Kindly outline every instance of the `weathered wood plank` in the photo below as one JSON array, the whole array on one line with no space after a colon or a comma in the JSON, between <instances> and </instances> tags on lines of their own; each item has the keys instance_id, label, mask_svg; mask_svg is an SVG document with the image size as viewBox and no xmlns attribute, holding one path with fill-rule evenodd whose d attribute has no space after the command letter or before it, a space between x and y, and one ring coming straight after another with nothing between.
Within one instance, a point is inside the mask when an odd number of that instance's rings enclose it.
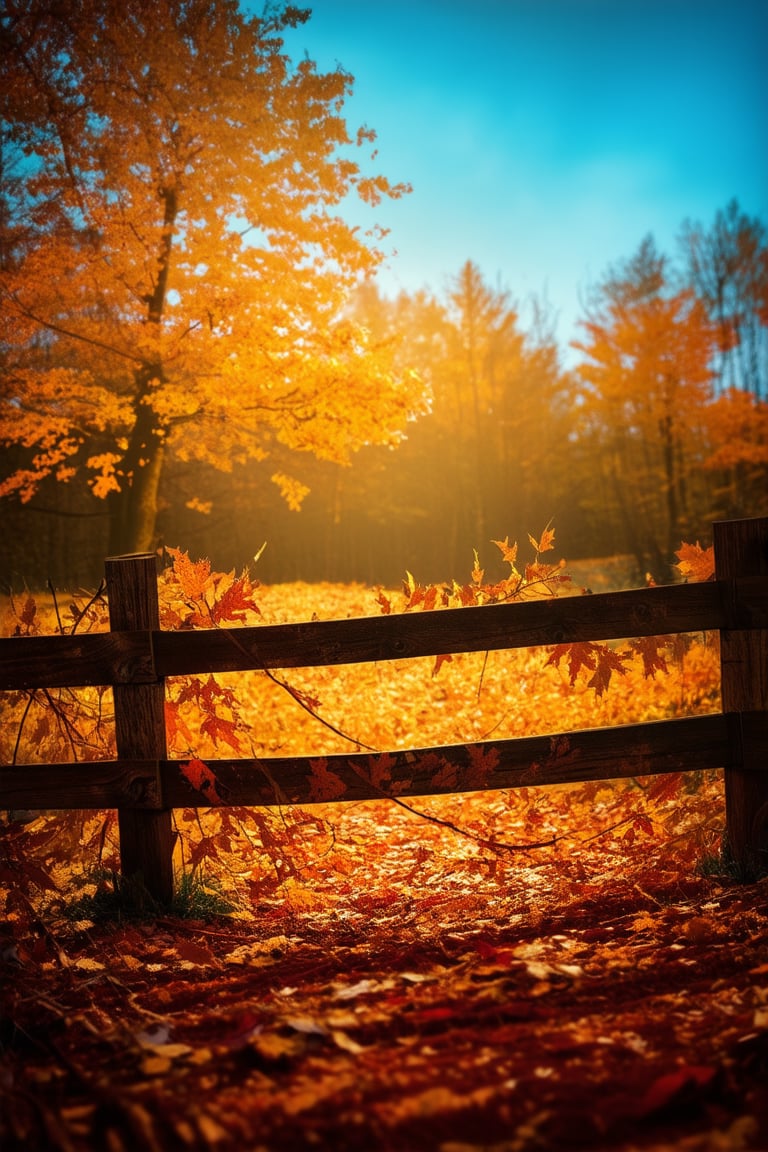
<instances>
[{"instance_id":1,"label":"weathered wood plank","mask_svg":"<svg viewBox=\"0 0 768 1152\"><path fill-rule=\"evenodd\" d=\"M172 814L169 807L163 807L162 789L154 796L151 810L119 805L118 810L122 874L129 880L139 880L154 899L166 905L173 899L173 841ZM117 750L119 759L161 760L166 757L165 701L164 680L158 676L153 683L119 683L113 687ZM116 630L142 631L159 629L156 558L153 553L106 559L105 570L111 627Z\"/></svg>"},{"instance_id":2,"label":"weathered wood plank","mask_svg":"<svg viewBox=\"0 0 768 1152\"><path fill-rule=\"evenodd\" d=\"M365 800L390 795L401 797L580 782L714 768L743 769L743 748L768 754L768 714L762 713L718 714L473 744L391 751L375 754L354 753L317 757L211 760L206 762L227 805L264 806L325 802L330 791L339 791L334 800ZM173 807L210 805L211 794L194 789L183 774L184 760L126 760L88 764L19 765L0 770L0 808L100 808L131 805L145 810L161 803L157 780L159 770L164 803Z\"/></svg>"},{"instance_id":3,"label":"weathered wood plank","mask_svg":"<svg viewBox=\"0 0 768 1152\"><path fill-rule=\"evenodd\" d=\"M190 632L127 631L69 636L0 639L0 689L153 682L159 676L269 668L310 667L520 647L738 627L768 627L768 578L681 585L531 602L421 613Z\"/></svg>"},{"instance_id":4,"label":"weathered wood plank","mask_svg":"<svg viewBox=\"0 0 768 1152\"><path fill-rule=\"evenodd\" d=\"M186 633L165 632L154 638L156 667L163 675L173 676L204 671L236 671L251 667L285 668L343 664L554 644L717 629L747 615L756 625L768 624L768 580L721 587L714 583L683 585L529 602L362 618Z\"/></svg>"},{"instance_id":5,"label":"weathered wood plank","mask_svg":"<svg viewBox=\"0 0 768 1152\"><path fill-rule=\"evenodd\" d=\"M616 779L678 771L721 767L740 759L737 720L719 714L706 716L491 742L371 754L336 755L320 758L291 758L248 761L224 760L207 762L217 781L217 790L228 805L309 804L319 802L374 799L389 795L403 797ZM164 794L173 806L200 805L207 798L191 787L178 766L162 766ZM763 730L761 739L768 748L768 730Z\"/></svg>"},{"instance_id":6,"label":"weathered wood plank","mask_svg":"<svg viewBox=\"0 0 768 1152\"><path fill-rule=\"evenodd\" d=\"M728 770L725 777L727 841L728 850L744 875L749 878L768 873L768 750L758 742L745 740L745 763ZM739 611L734 622L721 631L721 668L722 706L725 711L743 712L762 709L768 715L768 627L763 620L754 620ZM725 581L741 576L768 579L768 517L717 523L713 524L716 573L719 579Z\"/></svg>"},{"instance_id":7,"label":"weathered wood plank","mask_svg":"<svg viewBox=\"0 0 768 1152\"><path fill-rule=\"evenodd\" d=\"M157 810L162 808L160 767L159 762L121 760L117 761L33 764L0 767L0 809L17 810L50 810L123 808Z\"/></svg>"},{"instance_id":8,"label":"weathered wood plank","mask_svg":"<svg viewBox=\"0 0 768 1152\"><path fill-rule=\"evenodd\" d=\"M40 687L53 688L68 686L108 685L118 683L154 682L157 678L152 655L152 635L151 631L139 632L114 631L106 633L93 633L0 639L0 691Z\"/></svg>"}]
</instances>

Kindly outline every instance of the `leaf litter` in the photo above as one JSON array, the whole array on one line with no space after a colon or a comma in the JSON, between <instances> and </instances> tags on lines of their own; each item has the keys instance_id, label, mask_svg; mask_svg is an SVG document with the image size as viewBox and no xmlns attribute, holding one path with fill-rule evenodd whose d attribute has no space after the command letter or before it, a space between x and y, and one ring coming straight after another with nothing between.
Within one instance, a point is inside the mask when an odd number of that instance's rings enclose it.
<instances>
[{"instance_id":1,"label":"leaf litter","mask_svg":"<svg viewBox=\"0 0 768 1152\"><path fill-rule=\"evenodd\" d=\"M317 898L309 904L277 889L241 916L184 921L165 916L124 923L55 923L56 953L48 940L22 941L3 967L2 1147L23 1149L312 1148L435 1150L611 1149L758 1150L768 1145L768 881L748 886L697 874L691 866L700 833L678 826L675 844L656 836L571 842L547 860L488 860L468 852L444 829L376 802L331 809L338 844L367 844L355 859L355 872L327 870L304 883ZM470 824L505 801L493 793L463 798L464 817ZM589 799L571 791L570 818ZM716 804L718 781L702 785Z\"/></svg>"}]
</instances>

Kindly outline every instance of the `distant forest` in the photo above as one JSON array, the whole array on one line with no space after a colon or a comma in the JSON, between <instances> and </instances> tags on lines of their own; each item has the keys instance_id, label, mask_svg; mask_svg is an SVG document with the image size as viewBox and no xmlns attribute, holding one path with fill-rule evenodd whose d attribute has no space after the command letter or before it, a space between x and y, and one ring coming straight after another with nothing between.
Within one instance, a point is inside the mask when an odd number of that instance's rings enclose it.
<instances>
[{"instance_id":1,"label":"distant forest","mask_svg":"<svg viewBox=\"0 0 768 1152\"><path fill-rule=\"evenodd\" d=\"M347 466L275 445L265 461L236 464L229 473L195 462L169 461L159 499L157 543L183 547L194 557L209 556L218 569L249 567L265 583L299 580L398 584L408 569L423 582L467 578L476 548L491 574L500 555L489 541L538 535L549 522L556 528L558 553L573 559L627 552L634 560L639 580L649 571L659 583L670 579L673 553L681 540L708 539L711 520L768 513L768 340L766 236L763 226L731 204L709 231L687 224L681 234L681 260L674 266L647 238L633 257L611 269L592 295L576 368L564 370L549 314L536 308L526 331L508 294L490 288L472 261L462 266L444 298L425 292L390 300L371 285L355 297L355 318L369 330L373 342L394 348L396 365L429 391L428 409L409 423L399 444L362 446ZM108 505L95 502L83 480L61 484L48 477L29 504L0 500L4 549L2 583L15 589L51 581L64 587L97 583L109 544ZM275 473L302 477L286 498L269 479Z\"/></svg>"}]
</instances>

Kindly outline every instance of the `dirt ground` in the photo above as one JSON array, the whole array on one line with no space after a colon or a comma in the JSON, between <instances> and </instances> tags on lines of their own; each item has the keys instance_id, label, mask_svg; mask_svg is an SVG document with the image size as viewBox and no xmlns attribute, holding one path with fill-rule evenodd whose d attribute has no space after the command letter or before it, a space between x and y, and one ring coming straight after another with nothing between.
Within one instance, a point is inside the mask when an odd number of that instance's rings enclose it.
<instances>
[{"instance_id":1,"label":"dirt ground","mask_svg":"<svg viewBox=\"0 0 768 1152\"><path fill-rule=\"evenodd\" d=\"M544 1149L711 1152L768 1150L768 881L750 885L657 872L653 885L617 868L614 877L578 891L557 911L542 897L527 904L479 881L476 892L442 883L413 896L386 889L355 895L329 910L265 902L252 920L185 921L168 918L44 931L24 945L7 938L2 955L2 1032L0 1145L5 1152L198 1149L269 1151L315 1149L408 1152L525 1152Z\"/></svg>"}]
</instances>

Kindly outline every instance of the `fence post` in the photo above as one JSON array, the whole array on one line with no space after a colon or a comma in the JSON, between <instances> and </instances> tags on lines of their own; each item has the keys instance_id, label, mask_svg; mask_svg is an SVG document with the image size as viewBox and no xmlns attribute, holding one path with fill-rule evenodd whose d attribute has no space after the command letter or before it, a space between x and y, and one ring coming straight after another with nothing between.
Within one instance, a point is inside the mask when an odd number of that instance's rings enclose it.
<instances>
[{"instance_id":1,"label":"fence post","mask_svg":"<svg viewBox=\"0 0 768 1152\"><path fill-rule=\"evenodd\" d=\"M127 881L142 885L153 899L166 905L173 897L173 835L171 809L163 808L155 810L118 809L122 876ZM166 738L164 708L164 680L160 678L153 683L129 683L114 685L114 704L118 758L160 760L166 758ZM111 630L140 631L159 628L156 555L150 553L106 558L105 569Z\"/></svg>"},{"instance_id":2,"label":"fence post","mask_svg":"<svg viewBox=\"0 0 768 1152\"><path fill-rule=\"evenodd\" d=\"M743 768L725 770L726 829L728 850L740 873L749 880L768 871L768 765L757 750L744 741ZM723 712L768 711L768 629L737 629L721 631L721 675ZM713 523L713 533L716 579L727 580L742 577L768 577L768 517Z\"/></svg>"}]
</instances>

